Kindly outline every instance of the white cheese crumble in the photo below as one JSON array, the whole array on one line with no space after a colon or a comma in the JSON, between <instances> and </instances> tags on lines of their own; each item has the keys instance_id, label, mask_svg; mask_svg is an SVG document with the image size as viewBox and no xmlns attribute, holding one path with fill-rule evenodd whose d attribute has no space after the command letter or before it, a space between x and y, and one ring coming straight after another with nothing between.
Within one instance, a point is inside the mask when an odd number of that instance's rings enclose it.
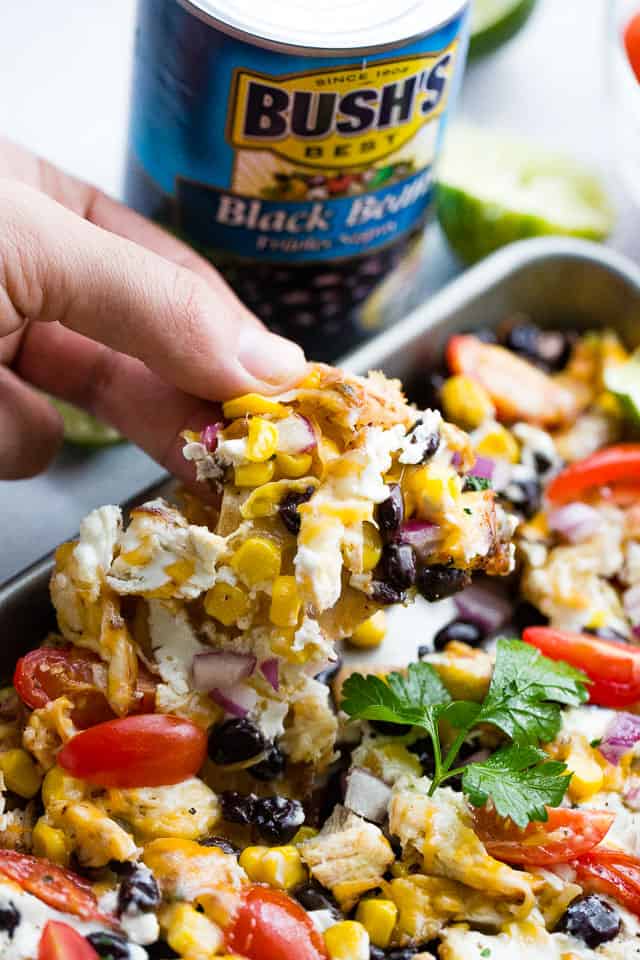
<instances>
[{"instance_id":1,"label":"white cheese crumble","mask_svg":"<svg viewBox=\"0 0 640 960\"><path fill-rule=\"evenodd\" d=\"M83 519L80 526L80 538L73 551L73 556L76 563L76 576L78 581L90 588L90 600L95 601L99 595L104 576L111 566L115 547L122 530L122 514L119 507L107 505L94 510Z\"/></svg>"},{"instance_id":2,"label":"white cheese crumble","mask_svg":"<svg viewBox=\"0 0 640 960\"><path fill-rule=\"evenodd\" d=\"M188 693L191 688L191 673L193 658L197 653L206 652L210 649L199 641L184 610L174 608L160 600L149 600L149 627L152 649L162 680L166 683L178 694L183 695Z\"/></svg>"},{"instance_id":3,"label":"white cheese crumble","mask_svg":"<svg viewBox=\"0 0 640 960\"><path fill-rule=\"evenodd\" d=\"M434 434L439 433L442 418L438 411L428 410L420 414L419 419L411 432L403 437L401 445L401 452L399 458L400 464L414 465L422 463L428 446Z\"/></svg>"}]
</instances>

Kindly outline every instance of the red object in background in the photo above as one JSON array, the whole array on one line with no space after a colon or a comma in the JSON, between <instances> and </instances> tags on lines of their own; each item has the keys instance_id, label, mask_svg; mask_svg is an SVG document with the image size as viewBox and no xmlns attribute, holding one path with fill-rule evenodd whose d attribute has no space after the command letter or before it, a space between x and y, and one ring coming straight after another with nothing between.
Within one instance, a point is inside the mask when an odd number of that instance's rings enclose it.
<instances>
[{"instance_id":1,"label":"red object in background","mask_svg":"<svg viewBox=\"0 0 640 960\"><path fill-rule=\"evenodd\" d=\"M640 502L640 444L628 443L609 446L582 460L572 463L564 469L551 481L546 490L546 497L552 504L559 504L578 499L590 490L599 487L621 484L627 493L631 485L637 485L637 498Z\"/></svg>"},{"instance_id":2,"label":"red object in background","mask_svg":"<svg viewBox=\"0 0 640 960\"><path fill-rule=\"evenodd\" d=\"M99 956L87 939L70 926L64 923L56 921L48 921L41 936L38 953L38 960L100 960Z\"/></svg>"},{"instance_id":3,"label":"red object in background","mask_svg":"<svg viewBox=\"0 0 640 960\"><path fill-rule=\"evenodd\" d=\"M59 867L44 858L38 858L11 850L0 850L0 873L17 883L22 889L36 897L54 909L77 916L86 921L96 921L111 925L115 923L114 918L101 912L89 882L71 871Z\"/></svg>"},{"instance_id":4,"label":"red object in background","mask_svg":"<svg viewBox=\"0 0 640 960\"><path fill-rule=\"evenodd\" d=\"M75 725L82 729L115 718L106 698L106 667L95 654L82 648L72 646L64 649L45 647L31 651L18 660L14 675L14 686L22 701L32 709L44 707L51 701L61 696L67 696L74 705L71 717ZM143 665L139 663L136 690L138 699L132 713L149 712L154 710L156 682Z\"/></svg>"},{"instance_id":5,"label":"red object in background","mask_svg":"<svg viewBox=\"0 0 640 960\"><path fill-rule=\"evenodd\" d=\"M318 932L304 909L283 892L257 885L250 887L226 935L227 949L253 960L326 960L327 955L322 936Z\"/></svg>"},{"instance_id":6,"label":"red object in background","mask_svg":"<svg viewBox=\"0 0 640 960\"><path fill-rule=\"evenodd\" d=\"M640 81L640 13L637 13L629 22L624 32L624 44L630 64L638 81Z\"/></svg>"},{"instance_id":7,"label":"red object in background","mask_svg":"<svg viewBox=\"0 0 640 960\"><path fill-rule=\"evenodd\" d=\"M640 647L603 639L587 634L576 634L547 627L530 627L524 630L522 639L536 648L544 655L556 661L563 661L584 672L591 682L588 687L590 703L605 707L622 708L640 701Z\"/></svg>"},{"instance_id":8,"label":"red object in background","mask_svg":"<svg viewBox=\"0 0 640 960\"><path fill-rule=\"evenodd\" d=\"M132 788L159 786L177 783L196 774L204 762L207 748L206 732L190 721L172 715L146 714L121 718L96 725L78 734L66 743L59 753L57 759L58 765L72 775L101 787Z\"/></svg>"},{"instance_id":9,"label":"red object in background","mask_svg":"<svg viewBox=\"0 0 640 960\"><path fill-rule=\"evenodd\" d=\"M546 822L532 822L524 829L520 829L511 821L501 817L494 811L483 807L473 811L475 828L490 854L497 859L513 864L542 866L568 862L588 852L604 839L615 818L614 814L598 810L576 810L565 808L547 808L548 818Z\"/></svg>"},{"instance_id":10,"label":"red object in background","mask_svg":"<svg viewBox=\"0 0 640 960\"><path fill-rule=\"evenodd\" d=\"M602 893L615 899L633 913L640 916L640 859L619 850L605 848L592 851L576 860L572 865L576 871L576 882L582 886L584 890Z\"/></svg>"}]
</instances>

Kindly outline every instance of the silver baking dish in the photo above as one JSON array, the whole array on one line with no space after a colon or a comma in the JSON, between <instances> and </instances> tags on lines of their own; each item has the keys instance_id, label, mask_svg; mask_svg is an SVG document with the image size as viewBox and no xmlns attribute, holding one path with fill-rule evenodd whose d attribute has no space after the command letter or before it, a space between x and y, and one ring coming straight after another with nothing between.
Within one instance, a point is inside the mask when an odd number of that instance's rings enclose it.
<instances>
[{"instance_id":1,"label":"silver baking dish","mask_svg":"<svg viewBox=\"0 0 640 960\"><path fill-rule=\"evenodd\" d=\"M419 307L404 320L344 359L341 365L359 374L375 368L402 379L411 396L412 387L418 392L426 371L438 364L444 344L452 332L496 325L506 316L522 312L541 325L567 324L580 329L609 326L617 330L629 346L640 346L640 271L631 261L603 247L580 241L557 239L530 240L506 248L469 271ZM0 678L10 675L15 659L24 651L38 645L55 623L47 589L53 557L47 556L0 588ZM417 645L428 641L435 630L450 618L450 600L432 606L421 602L409 609L393 610L386 644L369 657L396 665L414 658ZM162 493L164 489L156 487L143 492L127 506Z\"/></svg>"}]
</instances>

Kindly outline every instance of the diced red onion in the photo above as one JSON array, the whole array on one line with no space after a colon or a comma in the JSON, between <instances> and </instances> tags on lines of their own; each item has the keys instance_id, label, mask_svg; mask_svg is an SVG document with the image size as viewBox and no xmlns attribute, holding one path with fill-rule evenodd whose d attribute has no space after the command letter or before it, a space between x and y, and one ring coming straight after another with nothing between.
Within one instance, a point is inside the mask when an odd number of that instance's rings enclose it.
<instances>
[{"instance_id":1,"label":"diced red onion","mask_svg":"<svg viewBox=\"0 0 640 960\"><path fill-rule=\"evenodd\" d=\"M462 454L458 451L454 451L451 460L451 464L455 467L459 467L462 463Z\"/></svg>"},{"instance_id":2,"label":"diced red onion","mask_svg":"<svg viewBox=\"0 0 640 960\"><path fill-rule=\"evenodd\" d=\"M278 434L278 450L283 453L296 454L308 452L317 446L317 438L311 421L303 415L295 414L276 423Z\"/></svg>"},{"instance_id":3,"label":"diced red onion","mask_svg":"<svg viewBox=\"0 0 640 960\"><path fill-rule=\"evenodd\" d=\"M625 712L618 712L609 725L599 747L600 751L610 763L618 764L622 756L630 750L640 739L640 716Z\"/></svg>"},{"instance_id":4,"label":"diced red onion","mask_svg":"<svg viewBox=\"0 0 640 960\"><path fill-rule=\"evenodd\" d=\"M495 468L495 461L489 458L481 456L477 456L471 472L472 475L483 479L491 480L493 476Z\"/></svg>"},{"instance_id":5,"label":"diced red onion","mask_svg":"<svg viewBox=\"0 0 640 960\"><path fill-rule=\"evenodd\" d=\"M640 781L637 777L633 777L625 786L623 790L623 799L626 806L632 810L636 811L640 811Z\"/></svg>"},{"instance_id":6,"label":"diced red onion","mask_svg":"<svg viewBox=\"0 0 640 960\"><path fill-rule=\"evenodd\" d=\"M454 597L454 602L459 613L462 618L476 624L487 633L492 633L504 626L510 619L512 612L512 605L502 587L488 580L476 581Z\"/></svg>"},{"instance_id":7,"label":"diced red onion","mask_svg":"<svg viewBox=\"0 0 640 960\"><path fill-rule=\"evenodd\" d=\"M245 717L254 708L257 701L257 694L252 688L242 684L239 684L226 690L214 689L210 691L209 696L228 713L236 717L241 718Z\"/></svg>"},{"instance_id":8,"label":"diced red onion","mask_svg":"<svg viewBox=\"0 0 640 960\"><path fill-rule=\"evenodd\" d=\"M442 531L439 525L429 522L414 520L404 523L400 530L398 537L401 542L409 544L415 550L419 557L426 557L432 550L435 544L441 540L442 536Z\"/></svg>"},{"instance_id":9,"label":"diced red onion","mask_svg":"<svg viewBox=\"0 0 640 960\"><path fill-rule=\"evenodd\" d=\"M213 453L217 446L219 432L223 429L223 423L217 422L205 426L201 433L201 441L204 445L209 453Z\"/></svg>"},{"instance_id":10,"label":"diced red onion","mask_svg":"<svg viewBox=\"0 0 640 960\"><path fill-rule=\"evenodd\" d=\"M598 532L603 521L597 510L581 502L573 502L558 508L548 515L549 528L559 533L572 543L579 543L590 538Z\"/></svg>"},{"instance_id":11,"label":"diced red onion","mask_svg":"<svg viewBox=\"0 0 640 960\"><path fill-rule=\"evenodd\" d=\"M640 626L640 584L637 584L625 591L623 598L623 605L626 613L633 625L633 629L634 635L637 635L637 631Z\"/></svg>"},{"instance_id":12,"label":"diced red onion","mask_svg":"<svg viewBox=\"0 0 640 960\"><path fill-rule=\"evenodd\" d=\"M270 658L260 663L260 668L264 676L276 692L279 690L279 660L276 658Z\"/></svg>"},{"instance_id":13,"label":"diced red onion","mask_svg":"<svg viewBox=\"0 0 640 960\"><path fill-rule=\"evenodd\" d=\"M344 801L344 806L348 809L368 820L378 824L383 822L387 815L389 801L391 797L391 788L381 780L362 768L354 768L348 773Z\"/></svg>"},{"instance_id":14,"label":"diced red onion","mask_svg":"<svg viewBox=\"0 0 640 960\"><path fill-rule=\"evenodd\" d=\"M254 656L242 654L231 651L213 651L196 654L193 658L192 665L193 685L196 690L204 692L210 691L215 688L226 688L231 687L250 676L255 668L256 660Z\"/></svg>"}]
</instances>

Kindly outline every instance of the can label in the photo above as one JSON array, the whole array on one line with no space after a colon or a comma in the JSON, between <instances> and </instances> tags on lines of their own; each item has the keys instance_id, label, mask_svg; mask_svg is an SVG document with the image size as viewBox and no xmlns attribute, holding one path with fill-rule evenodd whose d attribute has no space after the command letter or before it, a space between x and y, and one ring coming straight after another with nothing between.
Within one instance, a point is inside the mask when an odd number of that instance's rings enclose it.
<instances>
[{"instance_id":1,"label":"can label","mask_svg":"<svg viewBox=\"0 0 640 960\"><path fill-rule=\"evenodd\" d=\"M349 258L388 246L425 220L433 192L433 170L458 62L463 59L463 13L443 27L402 49L347 57L304 56L260 48L228 36L200 20L172 0L141 0L131 134L131 153L146 182L129 177L127 200L147 214L152 203L170 212L169 218L185 236L215 259L217 253L276 263L302 263Z\"/></svg>"}]
</instances>

